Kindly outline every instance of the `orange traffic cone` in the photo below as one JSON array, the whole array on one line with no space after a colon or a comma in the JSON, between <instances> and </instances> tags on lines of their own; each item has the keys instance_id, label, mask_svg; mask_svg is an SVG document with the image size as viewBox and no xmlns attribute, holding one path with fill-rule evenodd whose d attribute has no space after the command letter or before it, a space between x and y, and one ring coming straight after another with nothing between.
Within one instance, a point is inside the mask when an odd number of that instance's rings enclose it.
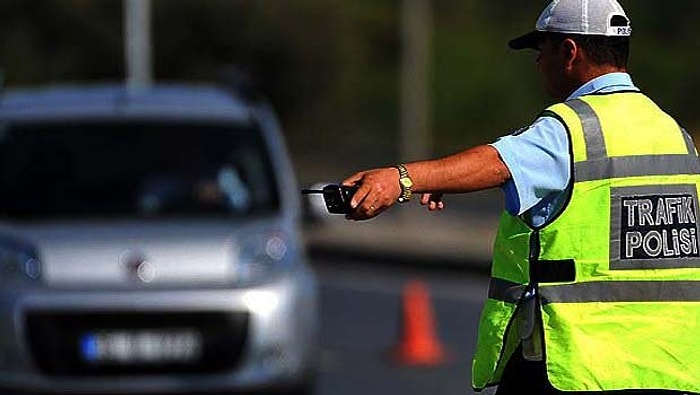
<instances>
[{"instance_id":1,"label":"orange traffic cone","mask_svg":"<svg viewBox=\"0 0 700 395\"><path fill-rule=\"evenodd\" d=\"M427 288L423 282L418 280L411 280L405 285L403 299L401 336L398 344L393 349L394 360L402 364L411 365L431 366L440 364L446 360L446 354L436 335L432 309Z\"/></svg>"}]
</instances>

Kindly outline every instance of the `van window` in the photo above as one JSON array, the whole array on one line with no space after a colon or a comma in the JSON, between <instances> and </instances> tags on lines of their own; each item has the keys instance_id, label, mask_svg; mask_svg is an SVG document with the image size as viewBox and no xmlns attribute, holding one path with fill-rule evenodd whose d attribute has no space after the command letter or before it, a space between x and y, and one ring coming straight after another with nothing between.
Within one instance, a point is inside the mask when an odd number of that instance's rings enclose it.
<instances>
[{"instance_id":1,"label":"van window","mask_svg":"<svg viewBox=\"0 0 700 395\"><path fill-rule=\"evenodd\" d=\"M6 124L0 138L0 215L11 218L79 217L136 217L159 218L190 216L234 216L275 211L279 208L278 194L268 152L259 130L254 127L224 124L171 122L129 121L125 122L79 122L55 124Z\"/></svg>"}]
</instances>

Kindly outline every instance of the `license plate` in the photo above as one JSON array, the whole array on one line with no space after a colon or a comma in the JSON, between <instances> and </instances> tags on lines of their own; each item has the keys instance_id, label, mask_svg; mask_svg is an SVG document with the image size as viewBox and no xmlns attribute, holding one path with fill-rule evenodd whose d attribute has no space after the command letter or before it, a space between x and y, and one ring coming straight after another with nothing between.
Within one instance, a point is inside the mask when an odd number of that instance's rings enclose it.
<instances>
[{"instance_id":1,"label":"license plate","mask_svg":"<svg viewBox=\"0 0 700 395\"><path fill-rule=\"evenodd\" d=\"M150 330L107 330L85 333L80 340L80 352L83 359L87 362L101 364L151 364L174 363L186 363L198 361L202 353L203 343L201 334L197 330L187 329Z\"/></svg>"}]
</instances>

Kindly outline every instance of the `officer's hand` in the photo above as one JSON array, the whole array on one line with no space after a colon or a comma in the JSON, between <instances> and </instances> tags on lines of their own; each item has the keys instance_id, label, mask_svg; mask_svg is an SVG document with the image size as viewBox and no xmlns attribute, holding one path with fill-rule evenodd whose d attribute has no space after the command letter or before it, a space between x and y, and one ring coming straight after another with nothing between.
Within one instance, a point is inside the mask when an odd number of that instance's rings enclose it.
<instances>
[{"instance_id":1,"label":"officer's hand","mask_svg":"<svg viewBox=\"0 0 700 395\"><path fill-rule=\"evenodd\" d=\"M357 185L359 188L355 193L351 200L351 205L354 209L352 212L346 215L346 219L357 220L364 220L372 218L380 214L396 203L397 199L401 192L398 180L399 176L398 171L394 168L389 167L369 170L360 172L353 175L342 181L342 185Z\"/></svg>"},{"instance_id":2,"label":"officer's hand","mask_svg":"<svg viewBox=\"0 0 700 395\"><path fill-rule=\"evenodd\" d=\"M442 201L443 193L432 192L434 193L424 193L421 195L420 204L426 206L429 211L438 211L444 209L444 202Z\"/></svg>"}]
</instances>

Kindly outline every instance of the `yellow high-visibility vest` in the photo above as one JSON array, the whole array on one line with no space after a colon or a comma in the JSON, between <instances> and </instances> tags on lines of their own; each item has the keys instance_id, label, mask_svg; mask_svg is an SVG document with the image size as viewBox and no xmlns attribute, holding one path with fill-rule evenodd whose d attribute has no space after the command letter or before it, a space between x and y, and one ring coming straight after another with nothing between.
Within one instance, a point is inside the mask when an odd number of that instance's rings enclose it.
<instances>
[{"instance_id":1,"label":"yellow high-visibility vest","mask_svg":"<svg viewBox=\"0 0 700 395\"><path fill-rule=\"evenodd\" d=\"M700 235L698 203L700 184L700 161L692 138L675 121L640 92L619 92L610 94L594 94L551 106L542 115L557 117L568 130L571 156L570 194L561 212L540 227L532 228L520 218L503 213L495 243L489 295L484 305L480 322L477 350L472 367L472 385L477 390L498 384L507 361L521 341L523 322L514 318L527 315L526 307L533 306L529 324L541 323L539 333L548 379L555 388L565 391L596 391L634 389L652 389L700 392Z\"/></svg>"}]
</instances>

